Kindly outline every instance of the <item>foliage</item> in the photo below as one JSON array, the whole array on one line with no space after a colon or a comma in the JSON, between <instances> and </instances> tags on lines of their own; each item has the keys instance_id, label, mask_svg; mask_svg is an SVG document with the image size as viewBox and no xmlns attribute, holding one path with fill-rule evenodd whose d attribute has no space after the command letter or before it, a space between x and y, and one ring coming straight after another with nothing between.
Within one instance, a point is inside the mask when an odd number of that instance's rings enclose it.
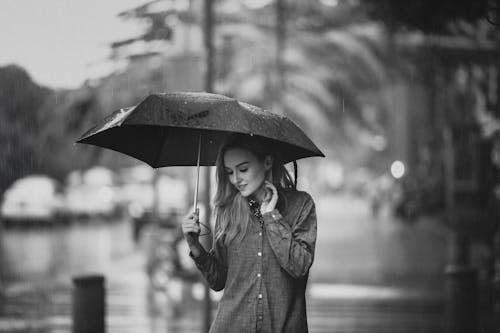
<instances>
[{"instance_id":1,"label":"foliage","mask_svg":"<svg viewBox=\"0 0 500 333\"><path fill-rule=\"evenodd\" d=\"M457 24L467 24L476 25L478 21L485 20L495 8L495 1L487 0L462 1L446 0L422 0L416 1L380 0L362 0L361 4L366 7L368 15L373 18L381 21L388 25L392 30L404 29L415 30L419 30L425 33L438 34L444 34L451 33L454 28Z\"/></svg>"},{"instance_id":2,"label":"foliage","mask_svg":"<svg viewBox=\"0 0 500 333\"><path fill-rule=\"evenodd\" d=\"M174 31L173 26L177 18L178 13L178 9L172 1L151 0L138 6L122 12L117 16L126 20L133 20L144 23L146 27L145 31L141 34L137 36L133 36L124 40L115 41L110 45L113 51L114 57L120 57L121 51L132 45L139 43L151 43L168 41L172 39ZM149 55L153 55L161 53L159 50L153 51L148 51ZM134 54L126 54L125 58L137 56Z\"/></svg>"},{"instance_id":3,"label":"foliage","mask_svg":"<svg viewBox=\"0 0 500 333\"><path fill-rule=\"evenodd\" d=\"M376 116L367 118L365 110L371 102L366 99L366 94L371 95L393 75L399 71L401 65L391 53L382 29L368 21L362 11L356 11L354 7L343 2L335 8L325 6L317 2L286 1L286 30L284 34L284 48L279 50L275 23L276 7L269 5L254 10L241 5L237 10L223 12L226 6L219 5L219 23L216 31L219 44L217 91L257 104L274 111L283 112L312 134L314 140L338 155L352 156L353 148L360 149L360 136L372 137L378 134L384 135L384 121L387 117L382 109L375 109Z\"/></svg>"},{"instance_id":4,"label":"foliage","mask_svg":"<svg viewBox=\"0 0 500 333\"><path fill-rule=\"evenodd\" d=\"M0 140L2 148L2 157L0 161L0 189L4 189L14 180L28 173L47 170L49 163L42 152L50 139L50 134L44 128L51 120L46 112L39 112L47 109L51 91L35 84L24 70L16 66L0 67Z\"/></svg>"},{"instance_id":5,"label":"foliage","mask_svg":"<svg viewBox=\"0 0 500 333\"><path fill-rule=\"evenodd\" d=\"M34 82L25 70L15 65L11 65L4 67L0 67L0 141L2 148L0 163L0 196L12 182L21 177L36 173L46 174L60 180L64 179L68 171L88 164L90 159L95 159L95 153L90 149L76 150L73 143L84 128L89 125L89 116L97 105L94 94L85 87L71 91L56 91L40 86Z\"/></svg>"}]
</instances>

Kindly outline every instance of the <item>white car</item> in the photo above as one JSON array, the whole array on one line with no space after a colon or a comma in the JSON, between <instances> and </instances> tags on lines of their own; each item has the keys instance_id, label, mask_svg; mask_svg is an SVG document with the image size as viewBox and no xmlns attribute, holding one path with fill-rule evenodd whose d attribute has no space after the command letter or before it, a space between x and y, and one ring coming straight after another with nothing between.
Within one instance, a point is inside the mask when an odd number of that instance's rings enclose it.
<instances>
[{"instance_id":1,"label":"white car","mask_svg":"<svg viewBox=\"0 0 500 333\"><path fill-rule=\"evenodd\" d=\"M4 220L39 221L51 222L61 207L61 197L58 192L58 185L57 181L47 176L41 175L32 175L17 180L12 185L4 194L3 201L1 207L1 215Z\"/></svg>"},{"instance_id":2,"label":"white car","mask_svg":"<svg viewBox=\"0 0 500 333\"><path fill-rule=\"evenodd\" d=\"M81 184L79 185L67 186L65 193L65 211L68 215L92 217L93 216L110 216L114 213L116 205L114 201L115 192L113 186L103 185Z\"/></svg>"},{"instance_id":3,"label":"white car","mask_svg":"<svg viewBox=\"0 0 500 333\"><path fill-rule=\"evenodd\" d=\"M75 170L69 174L66 181L66 187L64 193L64 200L65 204L64 209L66 216L71 217L110 217L116 212L116 191L113 180L114 174L112 170L102 167L94 167L85 171Z\"/></svg>"}]
</instances>

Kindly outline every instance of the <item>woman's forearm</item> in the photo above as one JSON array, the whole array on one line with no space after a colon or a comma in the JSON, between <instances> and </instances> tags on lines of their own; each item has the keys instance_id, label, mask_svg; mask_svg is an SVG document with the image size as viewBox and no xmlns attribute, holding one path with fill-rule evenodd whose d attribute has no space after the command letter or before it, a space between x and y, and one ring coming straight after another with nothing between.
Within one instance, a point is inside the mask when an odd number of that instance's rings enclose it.
<instances>
[{"instance_id":1,"label":"woman's forearm","mask_svg":"<svg viewBox=\"0 0 500 333\"><path fill-rule=\"evenodd\" d=\"M283 217L278 211L267 213L263 215L266 232L270 245L281 267L287 271L293 278L301 278L307 274L311 266L314 259L314 253L317 229L315 207L311 198L303 204L302 211L296 222L285 221Z\"/></svg>"},{"instance_id":2,"label":"woman's forearm","mask_svg":"<svg viewBox=\"0 0 500 333\"><path fill-rule=\"evenodd\" d=\"M199 241L194 241L196 242L188 242L188 245L193 257L196 258L200 257L204 250L202 247L202 246Z\"/></svg>"},{"instance_id":3,"label":"woman's forearm","mask_svg":"<svg viewBox=\"0 0 500 333\"><path fill-rule=\"evenodd\" d=\"M216 291L220 291L224 288L227 276L227 266L216 253L215 248L208 252L203 248L201 244L193 244L190 248L191 252L190 255L194 260L195 264L204 277L210 287L211 288Z\"/></svg>"}]
</instances>

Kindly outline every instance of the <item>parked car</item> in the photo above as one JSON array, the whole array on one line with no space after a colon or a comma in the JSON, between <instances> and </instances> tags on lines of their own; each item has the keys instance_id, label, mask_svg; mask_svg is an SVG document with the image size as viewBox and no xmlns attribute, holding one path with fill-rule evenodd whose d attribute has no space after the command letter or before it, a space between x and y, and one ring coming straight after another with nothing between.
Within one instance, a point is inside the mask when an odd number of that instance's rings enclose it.
<instances>
[{"instance_id":1,"label":"parked car","mask_svg":"<svg viewBox=\"0 0 500 333\"><path fill-rule=\"evenodd\" d=\"M67 185L65 191L65 212L68 216L89 218L98 216L103 217L112 217L117 213L116 196L116 188L113 182L113 172L103 167L95 167L85 171L76 170L69 174L67 180Z\"/></svg>"},{"instance_id":2,"label":"parked car","mask_svg":"<svg viewBox=\"0 0 500 333\"><path fill-rule=\"evenodd\" d=\"M52 223L55 218L60 211L62 206L62 198L60 192L60 185L56 180L44 175L32 175L16 180L9 189L4 194L1 209L2 220L7 223L28 223L32 224L38 222Z\"/></svg>"}]
</instances>

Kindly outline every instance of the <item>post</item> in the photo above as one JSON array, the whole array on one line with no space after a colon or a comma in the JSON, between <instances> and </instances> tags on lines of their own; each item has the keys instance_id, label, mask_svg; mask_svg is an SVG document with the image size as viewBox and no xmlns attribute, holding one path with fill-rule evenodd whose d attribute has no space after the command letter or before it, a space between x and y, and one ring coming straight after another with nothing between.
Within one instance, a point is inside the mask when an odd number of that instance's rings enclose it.
<instances>
[{"instance_id":1,"label":"post","mask_svg":"<svg viewBox=\"0 0 500 333\"><path fill-rule=\"evenodd\" d=\"M448 262L445 269L445 311L446 333L475 333L478 329L478 283L477 270L470 265L470 252L469 239L464 233L462 224L460 220L461 216L457 212L457 208L455 200L455 179L454 174L455 164L453 138L453 133L449 128L445 128L443 138L445 151L444 156L445 177L446 181L445 189L446 215L448 224L453 228L453 232L449 244Z\"/></svg>"},{"instance_id":2,"label":"post","mask_svg":"<svg viewBox=\"0 0 500 333\"><path fill-rule=\"evenodd\" d=\"M445 291L446 299L446 327L448 333L473 333L478 332L478 295L477 270L470 266L462 265L448 265L446 269L446 287Z\"/></svg>"},{"instance_id":3,"label":"post","mask_svg":"<svg viewBox=\"0 0 500 333\"><path fill-rule=\"evenodd\" d=\"M99 275L92 275L76 277L73 280L74 287L73 292L72 317L73 327L72 333L105 333L105 289L104 284L105 280L103 276Z\"/></svg>"},{"instance_id":4,"label":"post","mask_svg":"<svg viewBox=\"0 0 500 333\"><path fill-rule=\"evenodd\" d=\"M205 81L205 92L213 92L214 74L214 57L215 53L213 37L214 21L214 15L213 0L205 0L204 5L204 41L206 56ZM206 167L204 170L205 186L204 205L206 214L205 215L206 220L205 223L209 229L210 227L210 219L211 215L210 200L210 190L211 186L210 171L210 167ZM203 318L203 332L209 332L211 321L211 315L212 309L209 285L205 283L205 292ZM210 247L211 245L211 234L209 234L208 240L203 245Z\"/></svg>"},{"instance_id":5,"label":"post","mask_svg":"<svg viewBox=\"0 0 500 333\"><path fill-rule=\"evenodd\" d=\"M273 105L273 111L279 114L285 114L284 96L286 87L285 76L284 54L286 43L286 31L287 33L286 24L286 0L276 0L275 5L275 13L276 17L275 28L276 41L275 60L276 71L275 92L275 99Z\"/></svg>"},{"instance_id":6,"label":"post","mask_svg":"<svg viewBox=\"0 0 500 333\"><path fill-rule=\"evenodd\" d=\"M0 216L0 304L3 304L4 300L5 292L5 278L4 247L4 222L3 220ZM0 200L2 200L2 195L1 193L5 193L5 191L0 191L0 196Z\"/></svg>"}]
</instances>

